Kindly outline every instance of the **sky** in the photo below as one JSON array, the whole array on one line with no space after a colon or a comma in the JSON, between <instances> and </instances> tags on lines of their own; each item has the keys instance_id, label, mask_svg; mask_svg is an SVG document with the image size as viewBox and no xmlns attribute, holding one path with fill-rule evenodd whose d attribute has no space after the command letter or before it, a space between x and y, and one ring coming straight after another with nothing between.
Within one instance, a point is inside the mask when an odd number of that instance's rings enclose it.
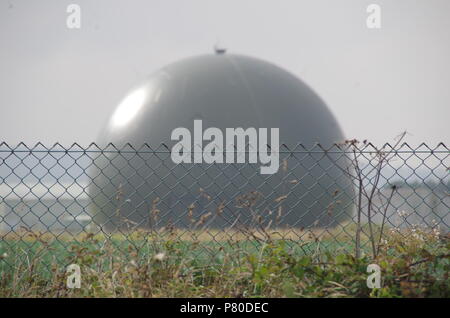
<instances>
[{"instance_id":1,"label":"sky","mask_svg":"<svg viewBox=\"0 0 450 318\"><path fill-rule=\"evenodd\" d=\"M450 1L446 0L315 0L305 1L221 0L95 0L42 0L38 1L16 0L0 0L0 142L34 144L39 141L49 145L58 142L69 145L75 142L85 145L96 141L103 126L127 92L164 65L194 55L212 53L214 44L219 43L233 53L248 55L269 61L293 73L309 85L326 103L340 124L347 138L372 141L376 144L390 142L403 131L409 132L405 140L414 145L425 142L433 146L440 142L449 144L450 128ZM381 29L370 29L366 27L367 7L374 2L381 7ZM69 4L78 4L81 9L81 29L68 29L66 22L69 15L66 11Z\"/></svg>"}]
</instances>

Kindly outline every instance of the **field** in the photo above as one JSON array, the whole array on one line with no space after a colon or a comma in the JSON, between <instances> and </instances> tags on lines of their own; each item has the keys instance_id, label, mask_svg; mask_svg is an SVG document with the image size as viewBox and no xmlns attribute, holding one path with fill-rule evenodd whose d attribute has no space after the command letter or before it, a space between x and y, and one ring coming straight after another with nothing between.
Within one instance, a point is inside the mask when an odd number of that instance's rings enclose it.
<instances>
[{"instance_id":1,"label":"field","mask_svg":"<svg viewBox=\"0 0 450 318\"><path fill-rule=\"evenodd\" d=\"M408 230L385 229L382 239L377 246L378 252L375 257L371 253L371 243L365 226L362 230L360 258L354 256L354 227L349 224L344 232L334 233L322 230L295 232L279 230L268 232L233 232L219 231L206 234L200 231L188 233L173 229L164 231L137 231L107 236L103 234L83 234L77 235L27 232L4 235L0 244L0 297L450 297L450 281L448 277L450 270L449 239L438 232L415 228ZM368 264L378 264L381 269L381 288L367 288L367 268ZM78 264L81 269L81 288L70 289L65 285L70 274L65 268L70 264ZM378 236L380 229L375 229Z\"/></svg>"}]
</instances>

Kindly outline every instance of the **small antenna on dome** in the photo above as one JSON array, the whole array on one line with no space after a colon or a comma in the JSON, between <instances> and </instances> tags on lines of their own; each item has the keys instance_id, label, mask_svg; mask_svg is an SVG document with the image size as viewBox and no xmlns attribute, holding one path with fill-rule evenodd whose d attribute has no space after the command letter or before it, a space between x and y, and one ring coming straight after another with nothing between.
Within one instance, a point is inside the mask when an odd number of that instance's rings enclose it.
<instances>
[{"instance_id":1,"label":"small antenna on dome","mask_svg":"<svg viewBox=\"0 0 450 318\"><path fill-rule=\"evenodd\" d=\"M214 48L215 54L220 55L225 54L227 50L224 46L220 45L219 41L218 43L217 41L216 44L215 43Z\"/></svg>"}]
</instances>

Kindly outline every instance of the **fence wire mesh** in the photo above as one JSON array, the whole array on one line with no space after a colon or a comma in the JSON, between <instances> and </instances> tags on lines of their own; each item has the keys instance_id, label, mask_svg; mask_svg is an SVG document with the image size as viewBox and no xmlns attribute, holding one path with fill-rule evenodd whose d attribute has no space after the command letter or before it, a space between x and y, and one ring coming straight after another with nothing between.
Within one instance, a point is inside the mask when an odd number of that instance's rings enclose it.
<instances>
[{"instance_id":1,"label":"fence wire mesh","mask_svg":"<svg viewBox=\"0 0 450 318\"><path fill-rule=\"evenodd\" d=\"M94 144L85 147L75 144L68 147L58 144L48 147L40 143L34 146L0 144L0 255L7 255L0 262L0 271L7 271L32 256L40 255L40 265L48 267L54 263L67 264L76 261L78 247L83 246L88 238L94 238L92 244L126 255L132 248L143 255L154 254L168 249L175 243L186 247L191 256L208 263L220 261L221 253L227 249L257 249L268 240L283 239L298 253L311 253L321 251L355 251L356 230L361 230L361 247L370 249L370 235L374 230L381 240L385 232L419 227L445 235L449 233L450 215L449 148L442 143L432 148L424 144L414 148L405 143L395 147L389 144L378 148L369 143L346 142L345 144L326 147L319 145L281 145L279 151L279 170L274 174L260 174L260 164L246 163L174 164L171 158L171 150L165 143L156 147L127 145L120 147L110 144L102 147Z\"/></svg>"}]
</instances>

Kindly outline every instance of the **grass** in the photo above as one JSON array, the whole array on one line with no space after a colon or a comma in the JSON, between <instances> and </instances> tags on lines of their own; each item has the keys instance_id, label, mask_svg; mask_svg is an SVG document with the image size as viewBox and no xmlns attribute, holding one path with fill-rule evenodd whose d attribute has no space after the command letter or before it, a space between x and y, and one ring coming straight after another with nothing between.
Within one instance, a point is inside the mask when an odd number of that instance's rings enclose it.
<instances>
[{"instance_id":1,"label":"grass","mask_svg":"<svg viewBox=\"0 0 450 318\"><path fill-rule=\"evenodd\" d=\"M82 234L73 236L68 233L36 233L28 231L4 235L0 244L0 297L450 297L450 279L449 241L433 232L415 228L410 230L387 230L380 246L380 252L376 259L370 256L368 237L363 235L362 240L367 248L360 259L354 257L353 233L355 229L351 224L346 224L344 233L341 228L334 230L295 231L283 229L266 232L237 232L213 231L207 236L203 230L186 234L183 230L172 229L164 231L135 231L119 234ZM367 288L367 265L377 263L382 268L382 287L377 289ZM65 285L69 274L65 271L69 264L78 264L81 269L81 289L70 289Z\"/></svg>"}]
</instances>

